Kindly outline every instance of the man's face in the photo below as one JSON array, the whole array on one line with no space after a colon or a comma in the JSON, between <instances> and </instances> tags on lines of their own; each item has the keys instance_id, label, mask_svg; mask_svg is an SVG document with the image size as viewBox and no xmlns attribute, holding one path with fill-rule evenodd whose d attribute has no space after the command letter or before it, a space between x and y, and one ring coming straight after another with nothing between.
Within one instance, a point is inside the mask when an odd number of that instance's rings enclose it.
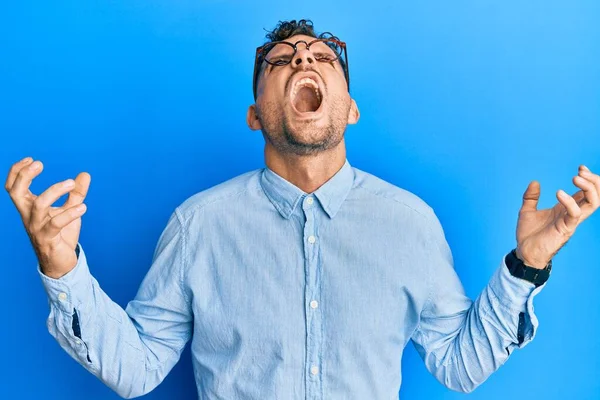
<instances>
[{"instance_id":1,"label":"man's face","mask_svg":"<svg viewBox=\"0 0 600 400\"><path fill-rule=\"evenodd\" d=\"M261 129L267 140L281 152L291 152L298 155L312 154L335 147L341 142L348 123L355 123L358 119L358 111L355 103L350 97L342 66L338 60L331 62L317 61L324 44L313 44L308 51L304 43L298 43L296 53L289 64L280 66L271 65L264 62L259 73L256 104L250 107L248 115L248 124L251 129ZM301 39L309 43L316 38L303 35L296 35L285 40L293 44ZM280 56L274 48L268 55L273 60Z\"/></svg>"}]
</instances>

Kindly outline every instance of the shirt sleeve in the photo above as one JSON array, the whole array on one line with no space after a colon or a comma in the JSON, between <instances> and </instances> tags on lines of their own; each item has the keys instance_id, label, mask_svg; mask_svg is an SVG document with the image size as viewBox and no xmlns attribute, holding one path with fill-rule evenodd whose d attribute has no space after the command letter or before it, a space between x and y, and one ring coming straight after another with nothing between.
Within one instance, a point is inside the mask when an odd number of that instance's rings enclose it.
<instances>
[{"instance_id":1,"label":"shirt sleeve","mask_svg":"<svg viewBox=\"0 0 600 400\"><path fill-rule=\"evenodd\" d=\"M434 215L429 225L431 242L426 244L428 248L427 269L428 267L429 296L421 312L419 323L411 339L427 368L440 382L450 389L462 392L470 392L483 382L506 361L514 349L524 347L535 337L538 321L534 313L533 299L543 288L546 284L536 287L534 284L511 275L503 257L488 284L474 302L466 296L461 283L454 269L451 252L438 219Z\"/></svg>"},{"instance_id":2,"label":"shirt sleeve","mask_svg":"<svg viewBox=\"0 0 600 400\"><path fill-rule=\"evenodd\" d=\"M191 334L193 318L188 293L184 290L183 273L185 261L185 235L177 209L172 215L160 237L153 256L152 264L135 297L124 309L110 299L90 272L83 247L79 244L78 262L70 272L58 279L51 278L42 273L38 264L37 268L48 297L50 312L46 322L49 332L69 355L123 398L138 397L151 391L161 382L177 362Z\"/></svg>"}]
</instances>

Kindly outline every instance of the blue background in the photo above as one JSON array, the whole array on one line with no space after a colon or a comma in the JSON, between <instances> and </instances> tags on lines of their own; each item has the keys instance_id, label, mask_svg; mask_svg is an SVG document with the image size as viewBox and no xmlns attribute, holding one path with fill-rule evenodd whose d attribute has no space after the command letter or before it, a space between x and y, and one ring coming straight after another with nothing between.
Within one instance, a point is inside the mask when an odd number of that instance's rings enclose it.
<instances>
[{"instance_id":1,"label":"blue background","mask_svg":"<svg viewBox=\"0 0 600 400\"><path fill-rule=\"evenodd\" d=\"M81 236L94 275L111 298L123 307L133 298L150 264L155 244L172 210L190 195L263 164L263 136L246 128L245 113L252 100L251 81L254 50L279 19L312 18L318 31L331 31L347 42L352 91L362 113L360 122L345 132L350 163L420 196L438 212L454 256L455 266L470 297L477 296L506 252L514 247L516 220L523 192L531 179L542 182L541 208L553 206L557 189L576 191L571 181L580 163L600 172L600 1L457 1L453 2L337 1L303 3L214 1L102 1L4 2L0 9L0 168L7 173L11 164L28 155L43 161L46 169L31 185L37 195L52 184L86 170L93 176ZM534 302L540 325L536 339L513 357L468 398L473 399L600 399L599 285L600 281L600 216L592 215L556 257L551 281ZM46 330L47 300L36 271L36 260L16 210L6 194L0 196L0 236L2 309L0 399L113 399L119 397L66 355ZM428 374L411 344L403 359L402 399L459 399L462 395L448 391ZM148 399L196 397L188 346L180 362Z\"/></svg>"}]
</instances>

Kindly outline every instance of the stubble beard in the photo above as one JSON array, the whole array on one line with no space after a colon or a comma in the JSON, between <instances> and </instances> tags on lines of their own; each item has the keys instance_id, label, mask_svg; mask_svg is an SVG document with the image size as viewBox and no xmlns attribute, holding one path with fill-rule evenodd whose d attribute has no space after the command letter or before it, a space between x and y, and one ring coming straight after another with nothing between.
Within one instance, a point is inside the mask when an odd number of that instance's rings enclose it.
<instances>
[{"instance_id":1,"label":"stubble beard","mask_svg":"<svg viewBox=\"0 0 600 400\"><path fill-rule=\"evenodd\" d=\"M344 137L350 106L347 100L341 97L337 98L330 98L328 104L329 110L325 110L325 115L321 118L328 118L327 124L323 127L316 127L313 122L298 124L293 128L289 117L276 102L265 102L258 112L258 117L262 127L263 135L279 153L289 153L300 156L311 156L337 147Z\"/></svg>"}]
</instances>

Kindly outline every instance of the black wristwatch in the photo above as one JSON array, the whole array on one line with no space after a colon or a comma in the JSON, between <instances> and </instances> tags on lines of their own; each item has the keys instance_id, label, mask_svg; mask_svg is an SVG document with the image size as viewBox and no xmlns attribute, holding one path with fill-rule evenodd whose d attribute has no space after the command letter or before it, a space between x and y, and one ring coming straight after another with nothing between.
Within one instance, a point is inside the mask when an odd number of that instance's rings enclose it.
<instances>
[{"instance_id":1,"label":"black wristwatch","mask_svg":"<svg viewBox=\"0 0 600 400\"><path fill-rule=\"evenodd\" d=\"M536 287L540 286L546 282L550 276L552 265L552 260L542 269L531 267L524 264L516 255L516 249L513 249L510 253L506 255L505 260L506 265L513 276L526 280L535 284Z\"/></svg>"}]
</instances>

